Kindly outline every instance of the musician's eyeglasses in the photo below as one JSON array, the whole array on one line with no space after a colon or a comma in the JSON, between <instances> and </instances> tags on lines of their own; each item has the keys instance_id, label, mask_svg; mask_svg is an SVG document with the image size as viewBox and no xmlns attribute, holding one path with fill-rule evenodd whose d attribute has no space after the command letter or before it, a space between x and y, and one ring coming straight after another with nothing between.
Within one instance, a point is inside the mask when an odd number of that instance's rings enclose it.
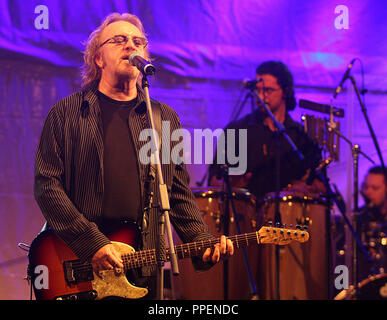
<instances>
[{"instance_id":1,"label":"musician's eyeglasses","mask_svg":"<svg viewBox=\"0 0 387 320\"><path fill-rule=\"evenodd\" d=\"M256 89L260 94L262 91L263 95L270 95L274 93L276 91L281 90L281 88L274 88L268 87L264 87L262 88L258 88Z\"/></svg>"},{"instance_id":2,"label":"musician's eyeglasses","mask_svg":"<svg viewBox=\"0 0 387 320\"><path fill-rule=\"evenodd\" d=\"M136 48L144 48L147 46L148 42L145 38L136 36L130 37L123 35L117 35L108 39L102 43L99 47L101 47L107 43L111 43L115 44L124 45L131 39L132 42Z\"/></svg>"}]
</instances>

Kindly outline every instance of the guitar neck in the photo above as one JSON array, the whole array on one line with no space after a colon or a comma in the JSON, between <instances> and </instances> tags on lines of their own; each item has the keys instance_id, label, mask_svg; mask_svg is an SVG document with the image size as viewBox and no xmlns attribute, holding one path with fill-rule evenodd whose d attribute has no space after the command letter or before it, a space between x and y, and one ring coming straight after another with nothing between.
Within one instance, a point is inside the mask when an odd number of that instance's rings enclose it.
<instances>
[{"instance_id":1,"label":"guitar neck","mask_svg":"<svg viewBox=\"0 0 387 320\"><path fill-rule=\"evenodd\" d=\"M179 259L190 258L190 257L201 256L207 248L212 247L216 244L220 242L220 237L212 239L177 245L175 247L175 251ZM157 264L156 249L147 250L134 252L129 254L125 254L121 256L122 260L123 260L125 269L139 268L144 266ZM255 244L260 243L259 236L259 232L249 233L230 236L226 238L230 239L233 243L235 248L239 248L247 246L254 243ZM170 259L170 251L168 248L166 251L166 260L169 261Z\"/></svg>"},{"instance_id":2,"label":"guitar neck","mask_svg":"<svg viewBox=\"0 0 387 320\"><path fill-rule=\"evenodd\" d=\"M212 247L216 244L220 242L220 238L215 238L213 239L207 240L190 243L183 244L175 246L175 250L177 255L179 259L182 259L202 255L207 248ZM249 233L230 236L226 238L229 239L233 242L235 248L239 248L247 246L254 243L256 244L259 243L259 236L258 232ZM169 250L168 252L168 259L169 257Z\"/></svg>"}]
</instances>

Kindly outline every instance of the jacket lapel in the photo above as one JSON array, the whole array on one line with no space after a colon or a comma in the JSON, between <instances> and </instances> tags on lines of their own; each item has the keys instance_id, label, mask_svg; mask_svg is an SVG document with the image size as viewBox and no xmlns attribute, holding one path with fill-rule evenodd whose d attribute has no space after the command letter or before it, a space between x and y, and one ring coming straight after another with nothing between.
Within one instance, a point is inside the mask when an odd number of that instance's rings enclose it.
<instances>
[{"instance_id":1,"label":"jacket lapel","mask_svg":"<svg viewBox=\"0 0 387 320\"><path fill-rule=\"evenodd\" d=\"M102 176L103 178L103 137L102 122L100 108L98 103L97 88L93 88L85 91L84 101L87 105L89 114L85 119L86 126L85 128L89 132L84 135L91 134L92 137L97 150Z\"/></svg>"}]
</instances>

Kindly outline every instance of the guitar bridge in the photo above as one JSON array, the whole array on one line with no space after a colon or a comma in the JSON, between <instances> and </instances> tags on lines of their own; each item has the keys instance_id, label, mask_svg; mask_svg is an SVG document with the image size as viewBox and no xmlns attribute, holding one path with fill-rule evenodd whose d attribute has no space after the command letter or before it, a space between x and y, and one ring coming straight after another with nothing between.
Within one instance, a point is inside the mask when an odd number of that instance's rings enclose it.
<instances>
[{"instance_id":1,"label":"guitar bridge","mask_svg":"<svg viewBox=\"0 0 387 320\"><path fill-rule=\"evenodd\" d=\"M79 260L74 260L70 261L65 261L63 264L65 279L68 284L75 284L75 283L91 281L94 279L93 270L91 264L87 262L82 262Z\"/></svg>"}]
</instances>

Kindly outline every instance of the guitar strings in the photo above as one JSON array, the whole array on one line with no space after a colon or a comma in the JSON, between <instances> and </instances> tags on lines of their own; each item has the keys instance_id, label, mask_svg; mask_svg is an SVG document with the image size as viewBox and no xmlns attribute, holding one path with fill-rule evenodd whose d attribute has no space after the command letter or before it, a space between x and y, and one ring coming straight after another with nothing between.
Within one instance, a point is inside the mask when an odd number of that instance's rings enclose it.
<instances>
[{"instance_id":1,"label":"guitar strings","mask_svg":"<svg viewBox=\"0 0 387 320\"><path fill-rule=\"evenodd\" d=\"M151 250L135 251L130 253L126 253L121 255L125 269L130 269L148 265L157 264L156 255L156 249L149 249ZM183 244L175 246L175 250L177 254L180 258L191 257L191 252L195 252L196 256L200 252L201 252L219 242L219 238L215 239L206 240L190 243ZM256 232L252 233L231 236L227 238L229 239L237 244L237 248L239 249L241 240L248 245L248 240L256 240L257 234L260 235ZM80 265L75 265L79 263L73 263L74 270L79 271L90 270L91 264L87 264L79 262ZM166 252L168 259L171 251L167 247ZM198 245L199 242L202 245ZM188 250L188 255L186 254Z\"/></svg>"},{"instance_id":2,"label":"guitar strings","mask_svg":"<svg viewBox=\"0 0 387 320\"><path fill-rule=\"evenodd\" d=\"M122 254L121 256L124 265L124 269L130 269L155 264L157 263L156 254L156 249L150 249L148 250L136 251ZM192 251L197 255L205 250L219 242L219 238L213 238L215 239L204 240L196 242L177 245L175 246L175 250L179 258L187 258L192 256L191 251ZM256 232L230 236L226 238L229 239L239 248L242 246L248 246L250 241L261 243L261 239L262 237L258 230ZM92 264L78 263L73 262L73 267L75 264L74 271L79 271L90 270ZM276 233L276 231L268 226L267 233L277 236L284 236L285 233L282 229L280 234ZM166 248L166 256L170 259L170 252L169 248ZM291 235L290 230L287 230L287 235ZM288 239L281 239L284 241L294 239L292 238ZM304 236L305 232L301 232L300 235ZM275 238L271 240L275 242ZM188 256L186 254L188 250Z\"/></svg>"}]
</instances>

